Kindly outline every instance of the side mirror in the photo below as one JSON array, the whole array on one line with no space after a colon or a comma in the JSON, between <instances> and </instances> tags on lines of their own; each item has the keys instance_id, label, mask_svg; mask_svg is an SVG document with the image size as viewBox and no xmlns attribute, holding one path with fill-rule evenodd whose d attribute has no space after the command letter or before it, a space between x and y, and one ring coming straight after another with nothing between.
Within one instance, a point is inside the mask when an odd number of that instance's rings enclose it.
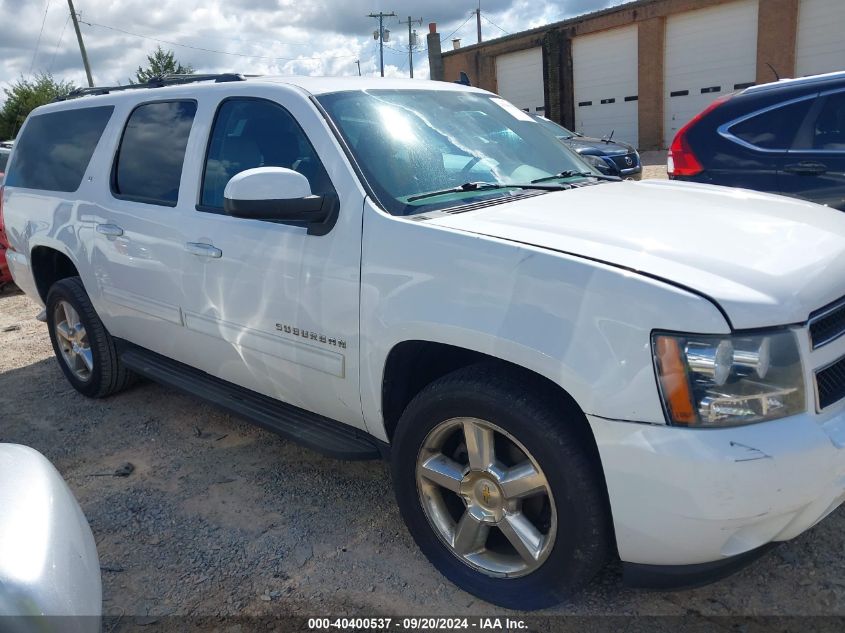
<instances>
[{"instance_id":1,"label":"side mirror","mask_svg":"<svg viewBox=\"0 0 845 633\"><path fill-rule=\"evenodd\" d=\"M336 219L339 205L337 196L332 194L313 195L307 178L294 170L278 167L260 167L246 170L237 174L229 180L224 191L224 211L229 215L240 218L288 223L303 223L307 225L309 234L321 235L328 232Z\"/></svg>"}]
</instances>

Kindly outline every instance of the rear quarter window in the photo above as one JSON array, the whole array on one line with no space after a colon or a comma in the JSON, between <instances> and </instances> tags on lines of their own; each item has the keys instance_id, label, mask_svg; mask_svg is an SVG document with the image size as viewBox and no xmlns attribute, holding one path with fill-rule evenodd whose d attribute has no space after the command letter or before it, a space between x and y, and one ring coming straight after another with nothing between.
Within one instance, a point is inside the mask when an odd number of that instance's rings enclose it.
<instances>
[{"instance_id":1,"label":"rear quarter window","mask_svg":"<svg viewBox=\"0 0 845 633\"><path fill-rule=\"evenodd\" d=\"M15 145L14 155L4 181L7 186L62 192L74 192L79 188L94 151L113 112L113 106L88 107L41 114L30 117Z\"/></svg>"},{"instance_id":2,"label":"rear quarter window","mask_svg":"<svg viewBox=\"0 0 845 633\"><path fill-rule=\"evenodd\" d=\"M729 132L746 143L758 148L770 150L787 150L790 146L797 133L813 102L810 98L792 103L777 106L755 114L730 126Z\"/></svg>"}]
</instances>

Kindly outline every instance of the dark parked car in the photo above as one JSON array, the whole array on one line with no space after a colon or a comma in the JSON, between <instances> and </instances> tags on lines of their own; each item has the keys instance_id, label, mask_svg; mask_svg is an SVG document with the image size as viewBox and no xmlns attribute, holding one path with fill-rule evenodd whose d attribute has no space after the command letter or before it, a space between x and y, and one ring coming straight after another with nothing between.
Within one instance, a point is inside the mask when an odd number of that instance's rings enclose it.
<instances>
[{"instance_id":1,"label":"dark parked car","mask_svg":"<svg viewBox=\"0 0 845 633\"><path fill-rule=\"evenodd\" d=\"M532 115L537 121L590 164L606 175L616 176L626 179L641 180L642 168L639 155L634 147L626 143L609 138L603 139L588 137L568 129L544 117L537 115Z\"/></svg>"},{"instance_id":2,"label":"dark parked car","mask_svg":"<svg viewBox=\"0 0 845 633\"><path fill-rule=\"evenodd\" d=\"M720 98L679 130L671 145L667 160L669 178L753 189L798 197L845 210L845 71L755 86Z\"/></svg>"}]
</instances>

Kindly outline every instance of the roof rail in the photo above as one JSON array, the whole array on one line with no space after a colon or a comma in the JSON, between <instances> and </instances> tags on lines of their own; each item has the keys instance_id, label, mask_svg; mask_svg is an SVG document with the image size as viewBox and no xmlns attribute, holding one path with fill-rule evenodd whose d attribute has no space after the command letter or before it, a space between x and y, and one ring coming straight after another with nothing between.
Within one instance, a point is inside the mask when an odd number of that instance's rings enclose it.
<instances>
[{"instance_id":1,"label":"roof rail","mask_svg":"<svg viewBox=\"0 0 845 633\"><path fill-rule=\"evenodd\" d=\"M845 71L835 71L833 72L795 78L783 78L773 82L751 86L745 89L745 93L756 93L787 86L793 87L807 85L840 79L845 79Z\"/></svg>"},{"instance_id":2,"label":"roof rail","mask_svg":"<svg viewBox=\"0 0 845 633\"><path fill-rule=\"evenodd\" d=\"M212 81L219 83L238 81L245 81L246 76L236 73L223 73L219 74L171 74L153 77L146 82L115 86L101 86L77 88L64 96L57 97L54 101L63 101L89 95L100 95L118 91L153 88L207 81Z\"/></svg>"}]
</instances>

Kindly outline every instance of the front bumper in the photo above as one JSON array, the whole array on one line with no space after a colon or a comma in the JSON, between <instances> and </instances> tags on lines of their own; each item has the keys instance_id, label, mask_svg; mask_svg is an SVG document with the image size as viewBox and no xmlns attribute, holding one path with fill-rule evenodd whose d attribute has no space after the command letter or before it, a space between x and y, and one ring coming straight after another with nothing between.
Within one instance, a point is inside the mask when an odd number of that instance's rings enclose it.
<instances>
[{"instance_id":1,"label":"front bumper","mask_svg":"<svg viewBox=\"0 0 845 633\"><path fill-rule=\"evenodd\" d=\"M647 565L676 566L718 562L756 550L772 542L792 539L821 520L845 500L845 407L822 423L810 413L775 421L726 429L690 429L616 421L588 416L599 450L607 484L620 558L623 562Z\"/></svg>"},{"instance_id":2,"label":"front bumper","mask_svg":"<svg viewBox=\"0 0 845 633\"><path fill-rule=\"evenodd\" d=\"M640 180L642 177L642 165L640 155L635 151L622 155L606 156L602 157L610 166L619 177L628 180Z\"/></svg>"},{"instance_id":3,"label":"front bumper","mask_svg":"<svg viewBox=\"0 0 845 633\"><path fill-rule=\"evenodd\" d=\"M756 549L717 561L687 565L651 565L623 562L623 582L630 587L664 590L688 589L706 585L733 574L755 561L776 546L775 541Z\"/></svg>"},{"instance_id":4,"label":"front bumper","mask_svg":"<svg viewBox=\"0 0 845 633\"><path fill-rule=\"evenodd\" d=\"M639 165L638 167L631 169L626 169L620 170L620 177L627 180L642 180L642 169Z\"/></svg>"}]
</instances>

